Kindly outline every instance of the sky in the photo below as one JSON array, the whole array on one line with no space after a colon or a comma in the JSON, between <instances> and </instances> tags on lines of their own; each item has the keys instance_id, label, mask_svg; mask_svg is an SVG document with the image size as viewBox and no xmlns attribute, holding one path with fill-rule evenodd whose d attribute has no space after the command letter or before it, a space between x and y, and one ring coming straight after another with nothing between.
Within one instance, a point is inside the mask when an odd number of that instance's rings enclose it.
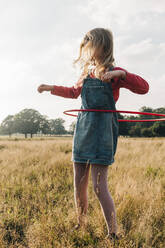
<instances>
[{"instance_id":1,"label":"sky","mask_svg":"<svg viewBox=\"0 0 165 248\"><path fill-rule=\"evenodd\" d=\"M48 92L38 93L37 89L40 84L60 85L64 86L71 87L75 84L79 77L79 70L73 66L73 62L78 56L80 43L85 34L90 30L97 27L108 28L113 32L114 40L114 54L116 66L121 67L132 73L136 74L144 78L150 84L150 90L148 94L142 95L135 94L126 89L120 89L120 97L116 106L118 110L126 110L137 111L143 106L155 108L165 107L165 72L164 68L165 54L165 0L101 0L61 0L0 0L0 111L0 123L9 115L14 115L22 110L26 108L31 108L36 110L50 119L60 118L64 118L66 129L76 118L64 115L63 111L71 109L80 108L81 104L81 96L77 99L70 99L52 95Z\"/></svg>"}]
</instances>

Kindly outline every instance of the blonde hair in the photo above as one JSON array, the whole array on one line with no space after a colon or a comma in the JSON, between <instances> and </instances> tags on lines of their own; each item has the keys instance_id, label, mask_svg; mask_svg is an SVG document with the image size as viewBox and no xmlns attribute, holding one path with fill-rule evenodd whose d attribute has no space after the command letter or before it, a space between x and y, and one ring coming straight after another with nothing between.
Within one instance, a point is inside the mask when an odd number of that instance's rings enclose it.
<instances>
[{"instance_id":1,"label":"blonde hair","mask_svg":"<svg viewBox=\"0 0 165 248\"><path fill-rule=\"evenodd\" d=\"M89 67L93 65L95 66L95 73L96 77L100 78L102 74L103 73L109 68L113 66L114 66L113 45L113 36L111 31L107 29L101 28L95 28L88 32L85 36L80 45L79 57L74 61L74 64L79 63L81 67L83 75L88 75L89 71Z\"/></svg>"}]
</instances>

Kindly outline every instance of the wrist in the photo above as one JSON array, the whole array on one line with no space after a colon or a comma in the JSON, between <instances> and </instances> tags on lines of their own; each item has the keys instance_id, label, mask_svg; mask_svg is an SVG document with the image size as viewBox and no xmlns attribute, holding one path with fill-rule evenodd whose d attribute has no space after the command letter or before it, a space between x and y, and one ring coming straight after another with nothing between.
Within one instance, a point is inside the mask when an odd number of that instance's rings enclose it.
<instances>
[{"instance_id":1,"label":"wrist","mask_svg":"<svg viewBox=\"0 0 165 248\"><path fill-rule=\"evenodd\" d=\"M52 91L54 88L54 86L50 85L48 85L46 90L48 91Z\"/></svg>"}]
</instances>

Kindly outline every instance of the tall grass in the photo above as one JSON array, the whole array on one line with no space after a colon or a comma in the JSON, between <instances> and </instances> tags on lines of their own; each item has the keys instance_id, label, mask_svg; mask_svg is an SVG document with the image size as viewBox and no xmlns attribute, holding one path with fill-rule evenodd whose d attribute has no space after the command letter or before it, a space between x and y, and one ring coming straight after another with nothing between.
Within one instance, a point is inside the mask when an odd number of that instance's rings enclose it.
<instances>
[{"instance_id":1,"label":"tall grass","mask_svg":"<svg viewBox=\"0 0 165 248\"><path fill-rule=\"evenodd\" d=\"M77 222L74 199L73 184L73 169L71 159L72 139L67 137L63 138L58 137L53 139L28 139L0 140L0 248L14 248L18 247L23 248L62 248L85 247L93 248L97 247L101 248L112 247L110 241L105 238L107 231L105 221L101 211L101 207L93 190L91 179L89 179L88 194L89 198L88 219L87 227L78 231L70 231ZM116 206L118 226L118 230L123 237L118 246L124 248L165 248L165 139L152 138L140 139L120 138L117 151L115 163L109 167L108 181L110 190Z\"/></svg>"}]
</instances>

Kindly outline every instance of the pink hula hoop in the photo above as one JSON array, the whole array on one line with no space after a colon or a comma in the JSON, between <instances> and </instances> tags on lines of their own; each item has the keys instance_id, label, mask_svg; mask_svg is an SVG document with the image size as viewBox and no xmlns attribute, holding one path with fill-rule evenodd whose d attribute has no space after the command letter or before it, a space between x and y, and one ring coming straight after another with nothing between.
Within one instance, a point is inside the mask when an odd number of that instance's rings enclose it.
<instances>
[{"instance_id":1,"label":"pink hula hoop","mask_svg":"<svg viewBox=\"0 0 165 248\"><path fill-rule=\"evenodd\" d=\"M71 116L77 117L77 115L71 114L67 112L115 112L120 113L135 114L139 114L143 115L154 116L165 117L165 114L150 113L146 112L139 112L131 111L115 110L104 110L100 109L102 110L94 109L75 109L71 110L67 110L63 112L65 114ZM147 119L135 120L119 119L117 120L120 122L150 122L161 121L165 121L164 117L159 119Z\"/></svg>"}]
</instances>

